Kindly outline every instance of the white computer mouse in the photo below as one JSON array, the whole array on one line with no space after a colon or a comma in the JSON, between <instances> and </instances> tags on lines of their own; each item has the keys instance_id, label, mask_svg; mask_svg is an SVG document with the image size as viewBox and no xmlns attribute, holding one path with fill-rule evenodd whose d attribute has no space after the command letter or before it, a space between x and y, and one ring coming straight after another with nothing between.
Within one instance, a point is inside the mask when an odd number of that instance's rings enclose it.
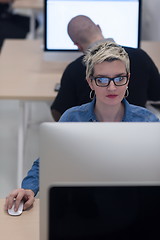
<instances>
[{"instance_id":1,"label":"white computer mouse","mask_svg":"<svg viewBox=\"0 0 160 240\"><path fill-rule=\"evenodd\" d=\"M15 204L15 200L11 209L8 209L8 211L9 215L16 216L21 215L23 211L23 201L21 201L19 207L17 211L14 210Z\"/></svg>"}]
</instances>

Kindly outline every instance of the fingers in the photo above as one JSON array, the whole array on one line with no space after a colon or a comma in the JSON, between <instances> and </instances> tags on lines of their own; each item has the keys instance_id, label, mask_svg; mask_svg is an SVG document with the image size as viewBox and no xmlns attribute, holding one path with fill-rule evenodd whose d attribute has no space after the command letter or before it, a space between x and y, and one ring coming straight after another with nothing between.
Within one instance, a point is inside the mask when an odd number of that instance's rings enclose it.
<instances>
[{"instance_id":1,"label":"fingers","mask_svg":"<svg viewBox=\"0 0 160 240\"><path fill-rule=\"evenodd\" d=\"M33 204L34 200L34 194L32 190L18 189L16 189L12 191L9 195L9 196L6 197L5 206L5 210L7 210L11 208L12 208L13 203L15 202L15 206L14 210L17 211L20 203L22 200L26 203L24 203L24 207L23 209L25 210Z\"/></svg>"},{"instance_id":2,"label":"fingers","mask_svg":"<svg viewBox=\"0 0 160 240\"><path fill-rule=\"evenodd\" d=\"M21 201L22 201L25 195L25 190L23 189L18 189L16 198L15 199L15 206L14 210L17 211Z\"/></svg>"},{"instance_id":3,"label":"fingers","mask_svg":"<svg viewBox=\"0 0 160 240\"><path fill-rule=\"evenodd\" d=\"M13 203L15 202L15 206L14 210L17 211L21 200L22 200L25 194L25 190L23 189L16 189L12 191L9 195L9 196L6 197L5 208L6 210L12 208Z\"/></svg>"},{"instance_id":4,"label":"fingers","mask_svg":"<svg viewBox=\"0 0 160 240\"><path fill-rule=\"evenodd\" d=\"M25 203L23 209L25 210L32 206L35 200L34 196L31 196Z\"/></svg>"},{"instance_id":5,"label":"fingers","mask_svg":"<svg viewBox=\"0 0 160 240\"><path fill-rule=\"evenodd\" d=\"M19 192L19 189L15 189L17 190L13 190L6 198L5 207L6 210L11 208L15 199L15 197L16 199Z\"/></svg>"}]
</instances>

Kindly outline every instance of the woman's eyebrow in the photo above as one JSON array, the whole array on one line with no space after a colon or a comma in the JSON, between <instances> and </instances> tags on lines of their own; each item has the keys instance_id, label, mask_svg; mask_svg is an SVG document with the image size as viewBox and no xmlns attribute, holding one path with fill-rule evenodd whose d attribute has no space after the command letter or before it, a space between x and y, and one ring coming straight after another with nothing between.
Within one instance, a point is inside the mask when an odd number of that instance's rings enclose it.
<instances>
[{"instance_id":1,"label":"woman's eyebrow","mask_svg":"<svg viewBox=\"0 0 160 240\"><path fill-rule=\"evenodd\" d=\"M119 73L114 75L114 77L122 76L126 75L125 76L128 74L125 72L126 73L122 72L124 73ZM111 78L109 76L100 74L98 74L94 77L106 77Z\"/></svg>"}]
</instances>

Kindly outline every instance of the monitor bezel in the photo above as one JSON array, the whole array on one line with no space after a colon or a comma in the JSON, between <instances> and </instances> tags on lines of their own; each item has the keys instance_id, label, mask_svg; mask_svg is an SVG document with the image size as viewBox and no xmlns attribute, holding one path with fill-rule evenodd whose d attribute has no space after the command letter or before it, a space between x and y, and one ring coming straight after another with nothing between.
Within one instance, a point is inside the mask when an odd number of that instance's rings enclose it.
<instances>
[{"instance_id":1,"label":"monitor bezel","mask_svg":"<svg viewBox=\"0 0 160 240\"><path fill-rule=\"evenodd\" d=\"M46 32L47 26L47 0L44 0L44 52L59 52L63 53L64 51L64 53L71 52L79 52L79 49L48 49L47 46L47 30ZM137 48L141 47L140 46L141 34L141 17L142 13L141 15L142 7L142 0L136 0L139 2L139 6L138 23L138 38L137 40L138 44Z\"/></svg>"}]
</instances>

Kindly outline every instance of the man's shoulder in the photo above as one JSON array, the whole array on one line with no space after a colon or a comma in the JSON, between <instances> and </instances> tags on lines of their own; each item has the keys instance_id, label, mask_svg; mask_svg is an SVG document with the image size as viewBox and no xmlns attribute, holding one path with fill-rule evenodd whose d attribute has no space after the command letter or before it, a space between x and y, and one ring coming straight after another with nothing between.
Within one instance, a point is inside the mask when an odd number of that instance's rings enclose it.
<instances>
[{"instance_id":1,"label":"man's shoulder","mask_svg":"<svg viewBox=\"0 0 160 240\"><path fill-rule=\"evenodd\" d=\"M128 54L130 58L131 61L134 61L135 64L135 61L142 64L142 63L149 64L153 64L153 62L152 62L150 57L149 56L143 49L139 48L124 47L124 48Z\"/></svg>"},{"instance_id":2,"label":"man's shoulder","mask_svg":"<svg viewBox=\"0 0 160 240\"><path fill-rule=\"evenodd\" d=\"M85 65L83 63L83 55L81 56L70 63L68 65L65 70L66 73L69 73L73 75L79 73L81 76L81 74L85 74Z\"/></svg>"},{"instance_id":3,"label":"man's shoulder","mask_svg":"<svg viewBox=\"0 0 160 240\"><path fill-rule=\"evenodd\" d=\"M72 67L75 66L73 67L81 65L84 66L83 61L83 59L84 55L83 55L79 57L73 61L68 65L68 67Z\"/></svg>"},{"instance_id":4,"label":"man's shoulder","mask_svg":"<svg viewBox=\"0 0 160 240\"><path fill-rule=\"evenodd\" d=\"M79 81L79 79L84 79L85 77L85 69L86 69L83 63L82 64L83 58L83 56L80 56L80 57L76 59L67 65L67 66L63 74L63 79L65 76L65 78L69 76L75 79L75 75L76 76L76 80Z\"/></svg>"},{"instance_id":5,"label":"man's shoulder","mask_svg":"<svg viewBox=\"0 0 160 240\"><path fill-rule=\"evenodd\" d=\"M142 55L142 56L146 55L146 53L143 49L139 48L135 48L123 46L125 47L123 47L129 55L131 54L138 55Z\"/></svg>"}]
</instances>

